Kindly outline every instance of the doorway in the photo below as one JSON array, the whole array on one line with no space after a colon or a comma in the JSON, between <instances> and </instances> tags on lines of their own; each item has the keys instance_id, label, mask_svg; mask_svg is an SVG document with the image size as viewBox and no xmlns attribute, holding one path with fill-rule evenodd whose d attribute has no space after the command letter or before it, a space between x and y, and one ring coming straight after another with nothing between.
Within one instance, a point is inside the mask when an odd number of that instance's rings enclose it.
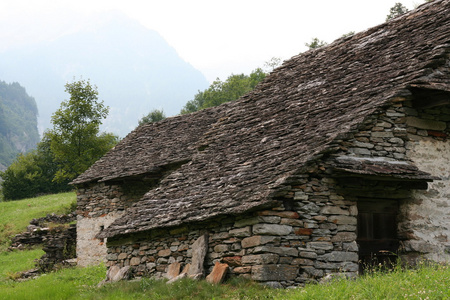
<instances>
[{"instance_id":1,"label":"doorway","mask_svg":"<svg viewBox=\"0 0 450 300\"><path fill-rule=\"evenodd\" d=\"M357 202L358 212L357 241L359 248L360 275L366 269L380 266L389 268L396 262L399 246L399 242L397 234L397 220L399 204L397 200L375 199L360 199Z\"/></svg>"}]
</instances>

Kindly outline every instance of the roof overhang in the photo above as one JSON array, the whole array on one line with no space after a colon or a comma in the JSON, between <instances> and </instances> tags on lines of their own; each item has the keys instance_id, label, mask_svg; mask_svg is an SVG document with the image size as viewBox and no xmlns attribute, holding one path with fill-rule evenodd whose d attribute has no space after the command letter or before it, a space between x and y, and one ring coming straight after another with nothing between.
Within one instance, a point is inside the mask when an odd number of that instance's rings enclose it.
<instances>
[{"instance_id":1,"label":"roof overhang","mask_svg":"<svg viewBox=\"0 0 450 300\"><path fill-rule=\"evenodd\" d=\"M384 180L403 182L430 182L434 180L438 180L439 178L431 175L418 169L417 167L410 162L406 161L391 160L384 158L372 158L345 156L340 156L335 159L334 173L336 177L364 177L369 179ZM419 188L422 185L418 185Z\"/></svg>"}]
</instances>

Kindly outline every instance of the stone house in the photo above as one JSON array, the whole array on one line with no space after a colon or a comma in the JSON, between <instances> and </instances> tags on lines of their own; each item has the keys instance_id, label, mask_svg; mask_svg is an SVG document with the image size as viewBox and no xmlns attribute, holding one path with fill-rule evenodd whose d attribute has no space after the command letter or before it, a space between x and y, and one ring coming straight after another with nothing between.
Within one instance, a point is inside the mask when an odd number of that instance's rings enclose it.
<instances>
[{"instance_id":1,"label":"stone house","mask_svg":"<svg viewBox=\"0 0 450 300\"><path fill-rule=\"evenodd\" d=\"M131 266L132 276L164 276L171 264L186 265L192 261L192 244L201 237L207 241L206 272L210 272L216 262L228 263L230 276L243 276L274 285L293 286L320 279L328 274L343 273L349 277L356 276L366 264L386 262L397 256L412 263L421 258L448 262L450 258L450 163L450 4L450 0L442 0L424 4L417 9L386 23L349 37L342 38L327 46L295 56L276 69L252 92L236 101L192 114L179 116L138 127L107 154L73 182L78 189L77 253L80 266L105 260L108 266Z\"/></svg>"}]
</instances>

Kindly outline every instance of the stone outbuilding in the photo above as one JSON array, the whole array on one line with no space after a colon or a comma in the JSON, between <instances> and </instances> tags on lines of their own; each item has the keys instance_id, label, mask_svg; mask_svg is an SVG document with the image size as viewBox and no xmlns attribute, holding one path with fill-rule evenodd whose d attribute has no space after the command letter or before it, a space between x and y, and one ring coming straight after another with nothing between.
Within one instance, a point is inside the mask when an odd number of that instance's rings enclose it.
<instances>
[{"instance_id":1,"label":"stone outbuilding","mask_svg":"<svg viewBox=\"0 0 450 300\"><path fill-rule=\"evenodd\" d=\"M138 127L107 154L73 182L78 189L77 253L80 266L105 260L108 266L129 266L132 276L165 276L171 267L181 268L193 262L192 245L200 239L206 240L207 250L204 264L207 276L217 262L229 265L228 276L242 276L273 285L293 286L319 280L327 275L340 273L354 277L368 264L388 262L398 257L413 263L419 258L443 262L450 261L450 141L450 0L436 0L383 24L352 36L339 39L329 45L295 56L273 71L256 89L240 99L220 106Z\"/></svg>"}]
</instances>

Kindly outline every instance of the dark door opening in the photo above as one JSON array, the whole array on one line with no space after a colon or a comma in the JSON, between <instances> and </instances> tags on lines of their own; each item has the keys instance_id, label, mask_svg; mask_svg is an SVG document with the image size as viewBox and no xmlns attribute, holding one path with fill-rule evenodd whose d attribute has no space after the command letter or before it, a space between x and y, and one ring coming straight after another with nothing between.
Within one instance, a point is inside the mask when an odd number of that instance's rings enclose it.
<instances>
[{"instance_id":1,"label":"dark door opening","mask_svg":"<svg viewBox=\"0 0 450 300\"><path fill-rule=\"evenodd\" d=\"M358 208L358 229L357 241L359 248L360 274L366 269L375 267L373 266L389 267L396 262L399 245L399 241L397 235L397 226L398 204L398 200L372 199L360 199L357 204Z\"/></svg>"}]
</instances>

